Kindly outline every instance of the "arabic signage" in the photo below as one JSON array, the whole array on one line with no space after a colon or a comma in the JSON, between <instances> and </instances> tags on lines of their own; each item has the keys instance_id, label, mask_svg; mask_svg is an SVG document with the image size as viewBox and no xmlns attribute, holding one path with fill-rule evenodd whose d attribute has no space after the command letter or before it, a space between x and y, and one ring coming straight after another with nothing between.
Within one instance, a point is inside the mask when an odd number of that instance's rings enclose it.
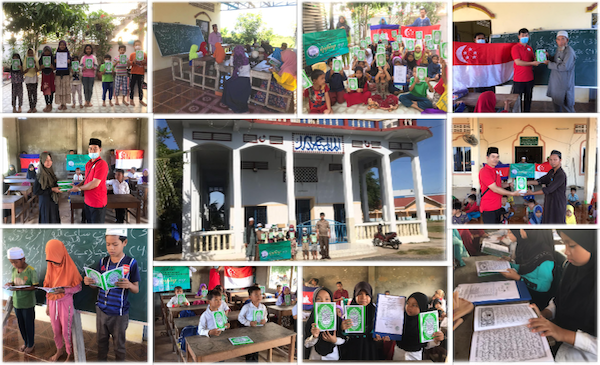
<instances>
[{"instance_id":1,"label":"arabic signage","mask_svg":"<svg viewBox=\"0 0 600 365\"><path fill-rule=\"evenodd\" d=\"M312 153L335 154L344 154L344 141L342 136L326 136L315 134L299 134L293 133L294 152L300 153Z\"/></svg>"}]
</instances>

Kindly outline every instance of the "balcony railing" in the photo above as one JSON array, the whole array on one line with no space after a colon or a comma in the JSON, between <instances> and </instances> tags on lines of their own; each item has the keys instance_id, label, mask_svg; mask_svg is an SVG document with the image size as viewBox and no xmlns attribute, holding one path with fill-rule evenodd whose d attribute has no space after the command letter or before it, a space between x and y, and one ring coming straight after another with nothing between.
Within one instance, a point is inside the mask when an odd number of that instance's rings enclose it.
<instances>
[{"instance_id":1,"label":"balcony railing","mask_svg":"<svg viewBox=\"0 0 600 365\"><path fill-rule=\"evenodd\" d=\"M406 127L417 126L417 120L409 119L391 119L375 121L376 120L348 119L322 118L320 119L293 119L277 118L275 119L253 119L252 122L270 124L298 124L333 127L344 129L362 129L379 131L401 127Z\"/></svg>"},{"instance_id":2,"label":"balcony railing","mask_svg":"<svg viewBox=\"0 0 600 365\"><path fill-rule=\"evenodd\" d=\"M209 252L230 250L233 249L233 230L229 230L225 231L210 231L196 232L192 233L191 240L192 252Z\"/></svg>"}]
</instances>

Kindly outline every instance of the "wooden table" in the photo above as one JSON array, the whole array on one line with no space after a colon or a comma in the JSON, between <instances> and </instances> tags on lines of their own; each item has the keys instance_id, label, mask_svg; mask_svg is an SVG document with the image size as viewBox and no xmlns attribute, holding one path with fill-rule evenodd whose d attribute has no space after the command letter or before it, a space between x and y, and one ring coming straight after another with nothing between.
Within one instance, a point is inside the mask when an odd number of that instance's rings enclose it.
<instances>
[{"instance_id":1,"label":"wooden table","mask_svg":"<svg viewBox=\"0 0 600 365\"><path fill-rule=\"evenodd\" d=\"M242 303L247 300L249 299L249 297L246 293L246 295L237 294L232 297L232 301L237 304L238 303ZM265 305L269 304L273 304L277 302L277 298L263 298L262 300L261 298L261 303L265 304Z\"/></svg>"},{"instance_id":2,"label":"wooden table","mask_svg":"<svg viewBox=\"0 0 600 365\"><path fill-rule=\"evenodd\" d=\"M282 306L276 305L271 305L266 307L269 313L274 313L278 318L278 324L281 325L283 316L292 316L292 310L294 307L294 305L287 306L283 305Z\"/></svg>"},{"instance_id":3,"label":"wooden table","mask_svg":"<svg viewBox=\"0 0 600 365\"><path fill-rule=\"evenodd\" d=\"M11 223L16 225L16 216L17 206L20 205L24 208L24 197L19 195L3 195L3 209L11 209ZM24 223L24 215L21 211L21 223Z\"/></svg>"},{"instance_id":4,"label":"wooden table","mask_svg":"<svg viewBox=\"0 0 600 365\"><path fill-rule=\"evenodd\" d=\"M34 184L35 183L35 179L17 178L8 178L8 177L4 179L4 183L7 184L14 184L21 185L25 182L27 182L31 184Z\"/></svg>"},{"instance_id":5,"label":"wooden table","mask_svg":"<svg viewBox=\"0 0 600 365\"><path fill-rule=\"evenodd\" d=\"M508 100L509 104L510 112L518 113L521 112L521 108L520 103L516 102L519 100L519 94L496 94L496 108L504 110L504 102ZM462 102L466 105L471 107L475 107L479 98L482 93L470 92L465 96L454 101Z\"/></svg>"},{"instance_id":6,"label":"wooden table","mask_svg":"<svg viewBox=\"0 0 600 365\"><path fill-rule=\"evenodd\" d=\"M199 324L200 316L194 316L190 317L176 318L173 320L174 330L174 335L178 338L180 334L181 330L187 326L198 326ZM240 311L230 311L227 315L229 324L235 321L237 322Z\"/></svg>"},{"instance_id":7,"label":"wooden table","mask_svg":"<svg viewBox=\"0 0 600 365\"><path fill-rule=\"evenodd\" d=\"M171 65L172 77L174 81L177 80L191 82L190 75L189 58L189 54L180 54L171 56Z\"/></svg>"},{"instance_id":8,"label":"wooden table","mask_svg":"<svg viewBox=\"0 0 600 365\"><path fill-rule=\"evenodd\" d=\"M187 361L200 362L217 362L261 351L268 350L268 356L267 361L272 362L272 350L277 347L289 345L288 354L288 361L293 362L295 353L296 333L274 323L269 322L261 327L243 327L235 329L225 330L219 337L192 336L186 337ZM230 343L229 338L247 336L255 343L235 346Z\"/></svg>"},{"instance_id":9,"label":"wooden table","mask_svg":"<svg viewBox=\"0 0 600 365\"><path fill-rule=\"evenodd\" d=\"M148 217L147 213L148 199L148 191L149 185L147 184L138 184L137 187L138 189L142 190L143 196L142 194L142 199L143 205L142 212L143 216L147 218Z\"/></svg>"},{"instance_id":10,"label":"wooden table","mask_svg":"<svg viewBox=\"0 0 600 365\"><path fill-rule=\"evenodd\" d=\"M189 310L194 312L198 315L200 315L208 308L208 304L201 304L199 305L182 306L178 307L168 307L169 317L170 322L173 322L174 318L178 317L180 312L185 310Z\"/></svg>"},{"instance_id":11,"label":"wooden table","mask_svg":"<svg viewBox=\"0 0 600 365\"><path fill-rule=\"evenodd\" d=\"M135 209L136 211L135 215L136 219L136 223L140 224L141 220L141 201L135 197L129 194L107 194L107 209L127 209L127 216L129 213L129 209ZM74 223L74 211L78 209L83 209L85 204L84 203L84 197L82 196L73 195L71 198L71 223Z\"/></svg>"},{"instance_id":12,"label":"wooden table","mask_svg":"<svg viewBox=\"0 0 600 365\"><path fill-rule=\"evenodd\" d=\"M24 218L26 221L28 214L33 212L33 205L34 197L32 193L33 188L31 185L27 186L19 185L8 186L7 195L13 195L16 193L20 193L24 197L24 201L23 206L24 204L25 212L26 216Z\"/></svg>"}]
</instances>

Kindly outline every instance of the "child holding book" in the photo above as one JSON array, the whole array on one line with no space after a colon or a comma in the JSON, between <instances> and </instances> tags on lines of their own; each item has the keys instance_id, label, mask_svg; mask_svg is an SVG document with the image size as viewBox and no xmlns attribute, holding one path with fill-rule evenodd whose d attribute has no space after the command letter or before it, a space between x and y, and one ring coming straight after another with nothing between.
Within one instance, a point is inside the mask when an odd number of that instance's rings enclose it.
<instances>
[{"instance_id":1,"label":"child holding book","mask_svg":"<svg viewBox=\"0 0 600 365\"><path fill-rule=\"evenodd\" d=\"M191 304L189 302L183 293L183 290L181 286L176 286L174 289L175 296L172 297L167 304L167 307L189 306ZM180 301L179 295L183 295L183 301Z\"/></svg>"},{"instance_id":2,"label":"child holding book","mask_svg":"<svg viewBox=\"0 0 600 365\"><path fill-rule=\"evenodd\" d=\"M147 57L146 53L142 51L142 42L139 40L134 40L134 46L135 52L130 55L129 60L131 66L130 93L130 105L135 107L134 96L134 90L137 85L139 96L139 101L140 105L144 106L148 105L143 101L143 88L145 69L147 62ZM143 58L138 56L143 55Z\"/></svg>"},{"instance_id":3,"label":"child holding book","mask_svg":"<svg viewBox=\"0 0 600 365\"><path fill-rule=\"evenodd\" d=\"M98 272L103 273L120 267L124 267L124 277L117 282L117 287L106 291L100 288L98 290L98 298L96 304L96 321L98 361L107 361L109 349L109 341L112 336L115 357L115 361L126 361L126 352L125 348L126 340L126 331L129 321L129 314L130 304L128 300L129 293L138 294L139 290L140 275L137 262L134 258L127 256L123 251L127 244L128 229L107 229L105 235L107 251L109 255L101 258L98 264ZM86 276L83 283L91 286L95 285L94 279Z\"/></svg>"},{"instance_id":4,"label":"child holding book","mask_svg":"<svg viewBox=\"0 0 600 365\"><path fill-rule=\"evenodd\" d=\"M309 101L309 114L330 114L332 113L330 97L329 96L329 87L326 83L325 73L322 70L316 69L311 72L311 78L313 85L305 90L304 91L304 97Z\"/></svg>"},{"instance_id":5,"label":"child holding book","mask_svg":"<svg viewBox=\"0 0 600 365\"><path fill-rule=\"evenodd\" d=\"M207 293L208 291L207 286L205 283L201 283L195 297L196 298L201 300L196 300L193 302L193 306L194 305L206 304L208 302L205 300L203 300L207 297L202 293Z\"/></svg>"},{"instance_id":6,"label":"child holding book","mask_svg":"<svg viewBox=\"0 0 600 365\"><path fill-rule=\"evenodd\" d=\"M58 289L46 294L47 303L46 310L46 315L49 316L54 335L54 339L57 351L49 360L56 362L66 351L67 355L67 362L71 360L71 356L73 352L71 333L74 309L73 298L74 294L80 292L82 288L81 284L82 278L77 267L69 255L65 246L61 241L53 239L47 242L45 249L47 266L47 269L43 285L45 287Z\"/></svg>"},{"instance_id":7,"label":"child holding book","mask_svg":"<svg viewBox=\"0 0 600 365\"><path fill-rule=\"evenodd\" d=\"M215 312L222 312L222 301L221 294L218 290L214 290L209 291L207 295L208 303L208 307L202 314L199 321L198 328L198 335L207 337L218 336L224 331L218 328L215 319ZM230 323L225 323L225 328L230 328Z\"/></svg>"},{"instance_id":8,"label":"child holding book","mask_svg":"<svg viewBox=\"0 0 600 365\"><path fill-rule=\"evenodd\" d=\"M29 108L28 113L33 113L37 112L36 106L37 104L37 97L38 75L39 70L33 49L29 48L27 52L24 79L27 90L30 109ZM33 62L33 65L30 64L29 59Z\"/></svg>"},{"instance_id":9,"label":"child holding book","mask_svg":"<svg viewBox=\"0 0 600 365\"><path fill-rule=\"evenodd\" d=\"M11 282L6 284L12 286L29 286L25 288L13 289L12 301L20 332L24 343L19 349L19 351L29 354L33 351L35 343L35 310L36 300L35 293L36 287L39 283L37 272L33 267L27 264L23 250L18 247L12 247L7 252L7 256L12 266L12 273Z\"/></svg>"},{"instance_id":10,"label":"child holding book","mask_svg":"<svg viewBox=\"0 0 600 365\"><path fill-rule=\"evenodd\" d=\"M296 301L296 297L295 295L291 293L291 289L287 286L285 286L284 285L282 294L278 296L276 304L277 305L281 306L286 305L295 305ZM286 304L286 296L289 296L290 304Z\"/></svg>"},{"instance_id":11,"label":"child holding book","mask_svg":"<svg viewBox=\"0 0 600 365\"><path fill-rule=\"evenodd\" d=\"M314 260L318 260L318 245L319 247L318 241L318 237L316 233L317 232L312 232L310 236L309 235L310 247L310 251Z\"/></svg>"},{"instance_id":12,"label":"child holding book","mask_svg":"<svg viewBox=\"0 0 600 365\"><path fill-rule=\"evenodd\" d=\"M52 110L52 106L55 90L55 76L54 72L55 66L55 61L53 53L52 55L52 50L49 46L45 46L42 53L42 56L39 61L39 64L41 68L42 74L41 90L45 98L46 106L43 110L45 112L49 112Z\"/></svg>"},{"instance_id":13,"label":"child holding book","mask_svg":"<svg viewBox=\"0 0 600 365\"><path fill-rule=\"evenodd\" d=\"M364 69L360 66L356 66L354 69L354 77L356 77L358 86L357 90L353 90L347 89L347 93L345 95L345 99L347 103L347 108L357 104L367 104L368 100L371 96L371 92L367 90L367 83L370 77L369 75L364 73Z\"/></svg>"},{"instance_id":14,"label":"child holding book","mask_svg":"<svg viewBox=\"0 0 600 365\"><path fill-rule=\"evenodd\" d=\"M419 79L416 66L413 70L413 76L410 80L409 93L400 95L399 98L399 102L403 104L406 107L412 107L422 113L425 109L433 108L433 104L427 97L427 91L434 92L433 87L429 83L429 78L426 77L424 81Z\"/></svg>"},{"instance_id":15,"label":"child holding book","mask_svg":"<svg viewBox=\"0 0 600 365\"><path fill-rule=\"evenodd\" d=\"M304 260L308 260L310 259L309 248L309 237L307 228L303 228L302 235L302 248L303 258Z\"/></svg>"},{"instance_id":16,"label":"child holding book","mask_svg":"<svg viewBox=\"0 0 600 365\"><path fill-rule=\"evenodd\" d=\"M93 90L96 71L98 66L98 62L96 58L93 54L93 49L91 44L86 44L84 47L84 54L81 60L81 65L82 69L81 74L84 93L86 103L85 106L88 107L92 107L91 100L93 94Z\"/></svg>"},{"instance_id":17,"label":"child holding book","mask_svg":"<svg viewBox=\"0 0 600 365\"><path fill-rule=\"evenodd\" d=\"M130 63L125 54L126 50L126 45L120 45L118 49L119 55L113 59L113 65L115 72L115 82L114 87L115 101L115 105L119 106L119 97L121 94L123 99L122 101L125 106L129 105L126 100L128 93L128 72L127 70L130 65Z\"/></svg>"},{"instance_id":18,"label":"child holding book","mask_svg":"<svg viewBox=\"0 0 600 365\"><path fill-rule=\"evenodd\" d=\"M237 320L244 326L249 327L263 326L268 320L268 312L266 306L261 303L262 296L260 287L255 285L247 289L250 297L250 301L242 306ZM258 352L246 355L246 362L258 362Z\"/></svg>"},{"instance_id":19,"label":"child holding book","mask_svg":"<svg viewBox=\"0 0 600 365\"><path fill-rule=\"evenodd\" d=\"M12 57L12 62L18 61L18 65L15 70L11 64L11 73L10 71L12 90L12 99L13 113L19 113L22 111L23 97L23 83L24 79L23 72L23 64L20 57L19 53L14 53ZM17 107L17 98L18 100L18 110Z\"/></svg>"},{"instance_id":20,"label":"child holding book","mask_svg":"<svg viewBox=\"0 0 600 365\"><path fill-rule=\"evenodd\" d=\"M81 70L82 65L79 62L79 58L77 55L73 55L72 58L71 74L72 78L71 90L72 98L72 108L75 108L77 103L77 95L79 102L81 110L84 106L83 105L82 89ZM77 62L77 68L75 69L72 62Z\"/></svg>"},{"instance_id":21,"label":"child holding book","mask_svg":"<svg viewBox=\"0 0 600 365\"><path fill-rule=\"evenodd\" d=\"M326 82L329 86L329 98L332 106L338 103L342 104L345 100L344 98L345 90L343 82L347 80L346 75L343 70L339 71L334 71L333 66L333 58L329 58L326 65L330 68L325 75Z\"/></svg>"},{"instance_id":22,"label":"child holding book","mask_svg":"<svg viewBox=\"0 0 600 365\"><path fill-rule=\"evenodd\" d=\"M109 96L109 102L110 106L113 106L112 102L113 94L113 87L114 79L113 75L114 73L114 69L112 66L111 56L107 53L104 57L104 64L101 65L99 69L99 73L102 77L102 86L103 90L102 95L103 106L106 106L106 97L107 91Z\"/></svg>"}]
</instances>

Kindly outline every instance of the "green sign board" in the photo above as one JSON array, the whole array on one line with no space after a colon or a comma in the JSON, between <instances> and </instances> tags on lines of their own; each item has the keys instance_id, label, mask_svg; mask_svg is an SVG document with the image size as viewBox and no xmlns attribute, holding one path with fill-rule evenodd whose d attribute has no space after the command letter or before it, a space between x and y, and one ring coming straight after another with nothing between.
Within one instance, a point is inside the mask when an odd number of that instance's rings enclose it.
<instances>
[{"instance_id":1,"label":"green sign board","mask_svg":"<svg viewBox=\"0 0 600 365\"><path fill-rule=\"evenodd\" d=\"M172 291L176 286L180 286L185 290L190 288L190 283L189 266L155 266L153 269L153 292Z\"/></svg>"},{"instance_id":2,"label":"green sign board","mask_svg":"<svg viewBox=\"0 0 600 365\"><path fill-rule=\"evenodd\" d=\"M511 178L518 177L534 178L535 176L535 164L531 163L517 163L515 164L510 164L510 176Z\"/></svg>"},{"instance_id":3,"label":"green sign board","mask_svg":"<svg viewBox=\"0 0 600 365\"><path fill-rule=\"evenodd\" d=\"M282 241L280 242L268 243L259 245L259 256L260 261L291 260L291 241Z\"/></svg>"},{"instance_id":4,"label":"green sign board","mask_svg":"<svg viewBox=\"0 0 600 365\"><path fill-rule=\"evenodd\" d=\"M331 57L335 57L349 53L348 42L345 29L338 29L326 31L303 34L303 47L306 63L307 65L311 65L325 61Z\"/></svg>"},{"instance_id":5,"label":"green sign board","mask_svg":"<svg viewBox=\"0 0 600 365\"><path fill-rule=\"evenodd\" d=\"M82 173L85 172L85 166L86 164L90 159L89 155L85 154L86 155L66 155L66 170L74 172L76 168L80 168Z\"/></svg>"},{"instance_id":6,"label":"green sign board","mask_svg":"<svg viewBox=\"0 0 600 365\"><path fill-rule=\"evenodd\" d=\"M520 145L523 146L538 146L538 137L520 137Z\"/></svg>"}]
</instances>

